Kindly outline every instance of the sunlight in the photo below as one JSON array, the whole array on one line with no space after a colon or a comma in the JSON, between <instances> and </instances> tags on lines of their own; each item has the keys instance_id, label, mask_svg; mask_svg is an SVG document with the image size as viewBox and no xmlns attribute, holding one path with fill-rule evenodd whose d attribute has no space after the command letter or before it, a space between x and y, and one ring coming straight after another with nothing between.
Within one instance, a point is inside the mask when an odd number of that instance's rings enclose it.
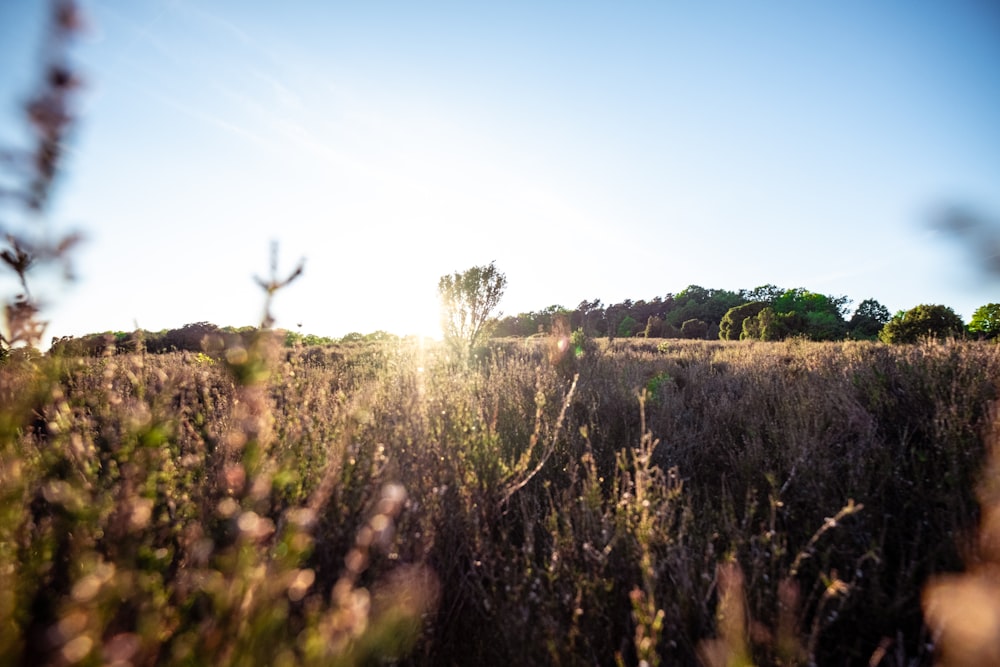
<instances>
[{"instance_id":1,"label":"sunlight","mask_svg":"<svg viewBox=\"0 0 1000 667\"><path fill-rule=\"evenodd\" d=\"M435 294L430 297L414 301L407 305L408 314L404 316L405 324L401 325L404 329L401 333L406 334L412 334L428 340L440 341L443 337L440 324L439 312L439 304Z\"/></svg>"}]
</instances>

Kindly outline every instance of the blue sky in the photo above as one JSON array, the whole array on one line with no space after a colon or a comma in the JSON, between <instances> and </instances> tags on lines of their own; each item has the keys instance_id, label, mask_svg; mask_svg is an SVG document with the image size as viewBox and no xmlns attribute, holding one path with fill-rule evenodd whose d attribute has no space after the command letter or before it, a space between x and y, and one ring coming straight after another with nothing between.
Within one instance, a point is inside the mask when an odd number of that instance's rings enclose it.
<instances>
[{"instance_id":1,"label":"blue sky","mask_svg":"<svg viewBox=\"0 0 1000 667\"><path fill-rule=\"evenodd\" d=\"M437 323L436 284L440 275L495 260L510 282L501 308L508 314L600 298L606 303L665 295L691 284L736 290L769 283L882 302L891 310L944 302L966 319L983 303L1000 301L1000 282L978 269L969 250L927 224L936 210L955 204L1000 221L1000 4L983 0L684 2L288 2L164 0L83 1L92 27L73 52L88 82L72 154L50 215L50 225L83 229L90 240L77 254L78 281L69 287L47 284L49 336L141 327L153 330L199 321L238 325L256 323L263 299L250 278L267 272L270 243L277 240L285 269L305 256L306 275L277 299L278 325L327 336L384 329L402 334L433 332ZM13 75L0 82L0 141L17 141L16 102L29 92L42 17L39 2L0 5L0 64Z\"/></svg>"}]
</instances>

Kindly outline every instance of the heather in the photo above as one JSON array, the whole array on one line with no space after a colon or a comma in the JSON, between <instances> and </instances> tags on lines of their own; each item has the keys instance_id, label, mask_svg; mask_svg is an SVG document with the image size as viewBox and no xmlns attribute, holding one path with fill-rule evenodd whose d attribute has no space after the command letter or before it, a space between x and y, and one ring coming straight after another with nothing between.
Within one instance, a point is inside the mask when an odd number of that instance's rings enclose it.
<instances>
[{"instance_id":1,"label":"heather","mask_svg":"<svg viewBox=\"0 0 1000 667\"><path fill-rule=\"evenodd\" d=\"M931 664L937 638L926 626L920 598L931 577L976 565L981 483L994 416L1000 349L994 343L954 341L889 346L870 342L621 340L495 339L469 363L456 362L446 347L409 339L283 349L263 331L202 352L10 359L0 370L0 662L16 664L352 664L393 661L403 664L850 664Z\"/></svg>"}]
</instances>

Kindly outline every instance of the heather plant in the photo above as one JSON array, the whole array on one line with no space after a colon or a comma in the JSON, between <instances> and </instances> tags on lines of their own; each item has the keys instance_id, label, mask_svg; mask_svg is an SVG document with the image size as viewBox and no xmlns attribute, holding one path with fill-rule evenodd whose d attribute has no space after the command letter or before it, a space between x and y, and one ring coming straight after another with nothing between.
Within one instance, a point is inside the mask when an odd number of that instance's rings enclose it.
<instances>
[{"instance_id":1,"label":"heather plant","mask_svg":"<svg viewBox=\"0 0 1000 667\"><path fill-rule=\"evenodd\" d=\"M318 454L304 438L276 439L272 372L278 367L280 341L269 329L270 313L266 306L263 325L246 345L231 345L221 352L222 365L204 354L104 357L89 361L60 354L42 363L5 368L0 383L5 398L0 446L3 482L0 566L3 587L0 656L5 664L96 663L351 664L400 652L417 634L414 622L434 599L434 579L421 568L394 568L392 576L369 576L371 559L394 543L395 523L406 503L406 490L390 477L373 472L363 478L368 490L334 540L323 542L323 559L310 560L331 504L331 476L342 468L348 448L325 450L311 468L292 467L302 454ZM290 281L273 279L261 285L271 295ZM331 563L333 546L343 558Z\"/></svg>"},{"instance_id":2,"label":"heather plant","mask_svg":"<svg viewBox=\"0 0 1000 667\"><path fill-rule=\"evenodd\" d=\"M979 522L973 480L978 479L990 401L996 399L997 347L972 341L892 347L869 343L630 341L595 344L567 370L545 339L500 344L483 364L455 371L446 348L413 340L353 344L316 355L308 347L282 352L279 340L261 339L211 357L188 353L80 358L66 356L3 370L3 596L5 661L90 660L111 655L142 661L349 662L365 653L410 651L405 663L550 664L636 663L687 664L742 660L763 664L866 662L879 650L889 664L932 659L920 611L921 589L931 576L962 567L961 540Z\"/></svg>"}]
</instances>

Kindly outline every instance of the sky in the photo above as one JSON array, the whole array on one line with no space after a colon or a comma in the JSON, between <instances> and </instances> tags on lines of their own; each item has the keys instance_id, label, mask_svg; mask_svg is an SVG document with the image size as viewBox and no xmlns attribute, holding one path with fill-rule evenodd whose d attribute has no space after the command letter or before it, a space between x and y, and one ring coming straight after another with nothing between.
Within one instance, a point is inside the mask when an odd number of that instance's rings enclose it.
<instances>
[{"instance_id":1,"label":"sky","mask_svg":"<svg viewBox=\"0 0 1000 667\"><path fill-rule=\"evenodd\" d=\"M236 326L259 323L264 296L252 277L268 275L271 244L278 243L280 272L305 259L305 274L275 298L277 326L335 338L351 331L438 334L437 281L442 275L495 261L509 282L501 307L505 315L601 298L605 304L674 294L689 285L735 290L769 283L862 300L874 297L894 312L924 303L948 304L967 321L978 306L1000 300L1000 279L983 271L971 249L930 224L939 211L956 205L1000 226L1000 4L987 0L558 2L387 2L210 0L82 0L89 27L71 53L86 82L68 159L44 223L55 230L80 229L88 240L74 255L77 280L65 285L53 275L38 278L51 337L140 327L153 331L203 321ZM0 25L0 146L26 141L18 109L36 81L45 3L1 0ZM4 277L0 290L9 295L17 286Z\"/></svg>"}]
</instances>

